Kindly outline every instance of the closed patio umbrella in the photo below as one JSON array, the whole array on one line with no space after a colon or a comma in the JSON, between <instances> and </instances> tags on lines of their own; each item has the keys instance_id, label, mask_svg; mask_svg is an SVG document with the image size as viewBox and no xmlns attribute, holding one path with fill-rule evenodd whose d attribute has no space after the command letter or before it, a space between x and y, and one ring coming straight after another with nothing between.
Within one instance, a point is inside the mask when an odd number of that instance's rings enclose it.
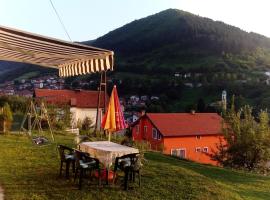
<instances>
[{"instance_id":1,"label":"closed patio umbrella","mask_svg":"<svg viewBox=\"0 0 270 200\"><path fill-rule=\"evenodd\" d=\"M117 90L115 85L112 91L108 107L107 111L102 120L102 127L103 129L108 131L109 133L109 139L108 139L110 142L111 133L117 131L125 129L127 127L125 122L123 113L119 100Z\"/></svg>"}]
</instances>

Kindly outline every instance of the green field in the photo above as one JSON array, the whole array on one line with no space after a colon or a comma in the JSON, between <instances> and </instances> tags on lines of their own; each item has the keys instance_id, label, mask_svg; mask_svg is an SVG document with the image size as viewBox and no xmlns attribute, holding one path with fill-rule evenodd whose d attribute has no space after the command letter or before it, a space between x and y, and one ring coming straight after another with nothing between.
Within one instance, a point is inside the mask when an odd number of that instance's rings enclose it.
<instances>
[{"instance_id":1,"label":"green field","mask_svg":"<svg viewBox=\"0 0 270 200\"><path fill-rule=\"evenodd\" d=\"M30 142L27 137L14 135L0 135L0 144L1 148L0 153L0 184L4 187L6 199L17 200L28 199L72 199L148 199L198 199L202 200L207 199L222 199L226 200L241 199L245 200L248 199L270 199L270 177L263 176L198 164L192 162L184 161L157 153L150 152L145 155L147 161L144 165L142 179L142 185L141 190L136 183L132 189L126 192L120 188L120 180L116 186L112 187L105 186L99 187L93 181L86 184L80 192L73 181L58 177L58 170L59 164L58 155L56 149L56 143L42 147L33 146ZM73 142L73 136L57 135L55 139L59 142L72 146Z\"/></svg>"}]
</instances>

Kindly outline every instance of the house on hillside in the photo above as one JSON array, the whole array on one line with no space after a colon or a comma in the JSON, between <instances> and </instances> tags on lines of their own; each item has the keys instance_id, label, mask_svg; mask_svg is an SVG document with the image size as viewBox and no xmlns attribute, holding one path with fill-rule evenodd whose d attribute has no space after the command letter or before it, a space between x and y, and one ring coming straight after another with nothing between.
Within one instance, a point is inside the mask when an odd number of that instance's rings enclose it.
<instances>
[{"instance_id":1,"label":"house on hillside","mask_svg":"<svg viewBox=\"0 0 270 200\"><path fill-rule=\"evenodd\" d=\"M95 125L97 115L98 97L98 91L76 90L63 90L41 89L35 89L34 92L34 97L39 98L43 98L47 103L51 104L60 105L58 106L66 105L70 106L70 111L72 115L72 120L71 125L76 128L78 121L79 121L83 122L86 117L89 117L93 122ZM98 128L100 127L104 105L104 92L102 92L100 98L99 112L98 121ZM107 102L109 98L107 95Z\"/></svg>"},{"instance_id":2,"label":"house on hillside","mask_svg":"<svg viewBox=\"0 0 270 200\"><path fill-rule=\"evenodd\" d=\"M147 113L140 117L136 122L131 125L133 139L137 141L145 140L149 142L153 150L161 150L164 154L168 154L174 156L191 160L201 163L217 165L216 161L211 160L209 153L217 152L217 145L220 141L224 142L222 134L222 119L217 113Z\"/></svg>"}]
</instances>

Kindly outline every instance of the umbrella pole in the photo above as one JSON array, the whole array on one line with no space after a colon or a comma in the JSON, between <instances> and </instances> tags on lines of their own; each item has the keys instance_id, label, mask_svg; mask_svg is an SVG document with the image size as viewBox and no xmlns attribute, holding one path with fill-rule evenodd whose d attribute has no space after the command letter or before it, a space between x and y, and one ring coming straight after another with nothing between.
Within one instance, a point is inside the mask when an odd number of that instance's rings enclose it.
<instances>
[{"instance_id":1,"label":"umbrella pole","mask_svg":"<svg viewBox=\"0 0 270 200\"><path fill-rule=\"evenodd\" d=\"M108 141L112 140L111 139L111 131L109 131L108 137Z\"/></svg>"}]
</instances>

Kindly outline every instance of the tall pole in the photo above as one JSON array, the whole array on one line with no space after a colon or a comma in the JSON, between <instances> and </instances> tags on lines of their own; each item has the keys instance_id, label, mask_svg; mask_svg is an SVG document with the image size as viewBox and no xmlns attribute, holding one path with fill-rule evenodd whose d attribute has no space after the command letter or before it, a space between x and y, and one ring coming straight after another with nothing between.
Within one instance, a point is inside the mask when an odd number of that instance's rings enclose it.
<instances>
[{"instance_id":1,"label":"tall pole","mask_svg":"<svg viewBox=\"0 0 270 200\"><path fill-rule=\"evenodd\" d=\"M101 106L104 106L104 110L103 114L105 113L107 108L106 109L107 95L107 83L106 70L105 72L101 72L100 78L100 82L98 90L97 108L96 115L96 120L94 132L95 136L97 132L97 127L101 116L99 109L100 111L101 97L101 92L103 92L103 105Z\"/></svg>"},{"instance_id":2,"label":"tall pole","mask_svg":"<svg viewBox=\"0 0 270 200\"><path fill-rule=\"evenodd\" d=\"M97 128L99 117L99 112L100 98L102 87L102 83L103 75L101 71L100 79L100 83L98 89L98 95L97 104L96 117L96 121L95 126L94 133L95 137L97 133Z\"/></svg>"},{"instance_id":3,"label":"tall pole","mask_svg":"<svg viewBox=\"0 0 270 200\"><path fill-rule=\"evenodd\" d=\"M106 105L107 101L107 81L106 70L104 73L104 113L106 113L107 109L107 103Z\"/></svg>"}]
</instances>

